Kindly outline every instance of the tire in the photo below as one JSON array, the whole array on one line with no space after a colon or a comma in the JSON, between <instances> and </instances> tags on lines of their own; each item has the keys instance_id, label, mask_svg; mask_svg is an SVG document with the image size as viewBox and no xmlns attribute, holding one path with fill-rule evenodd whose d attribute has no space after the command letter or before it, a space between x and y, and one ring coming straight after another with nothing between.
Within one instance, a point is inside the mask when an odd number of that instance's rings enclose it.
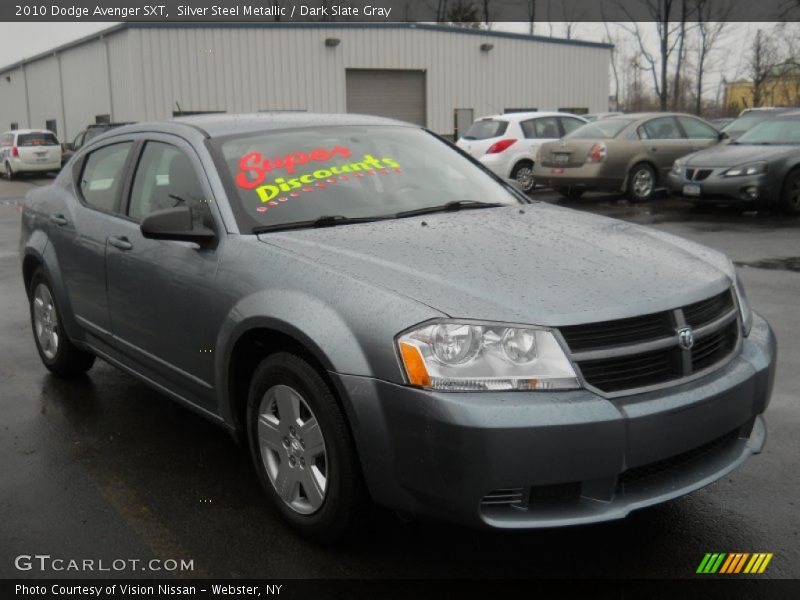
<instances>
[{"instance_id":1,"label":"tire","mask_svg":"<svg viewBox=\"0 0 800 600\"><path fill-rule=\"evenodd\" d=\"M247 434L251 455L260 483L275 506L290 526L306 537L325 543L336 541L349 532L364 503L364 494L359 463L347 420L332 391L313 366L294 354L276 353L265 358L257 368L250 384L247 409Z\"/></svg>"},{"instance_id":2,"label":"tire","mask_svg":"<svg viewBox=\"0 0 800 600\"><path fill-rule=\"evenodd\" d=\"M786 212L792 214L800 214L800 170L796 170L789 173L784 182L782 189L780 201L782 209Z\"/></svg>"},{"instance_id":3,"label":"tire","mask_svg":"<svg viewBox=\"0 0 800 600\"><path fill-rule=\"evenodd\" d=\"M585 190L580 189L576 189L572 187L566 186L568 187L560 187L556 190L559 195L570 200L577 200L581 198Z\"/></svg>"},{"instance_id":4,"label":"tire","mask_svg":"<svg viewBox=\"0 0 800 600\"><path fill-rule=\"evenodd\" d=\"M35 343L40 357L46 368L59 377L70 378L83 374L93 366L95 359L94 355L75 346L69 339L61 324L63 322L62 315L55 301L51 286L42 269L38 269L32 277L29 290L29 299L31 322Z\"/></svg>"},{"instance_id":5,"label":"tire","mask_svg":"<svg viewBox=\"0 0 800 600\"><path fill-rule=\"evenodd\" d=\"M518 184L524 193L529 194L535 189L535 181L533 173L533 163L530 161L524 160L517 163L514 167L511 173L511 178L517 181Z\"/></svg>"},{"instance_id":6,"label":"tire","mask_svg":"<svg viewBox=\"0 0 800 600\"><path fill-rule=\"evenodd\" d=\"M14 178L14 173L12 168L9 162L7 160L4 165L4 169L6 178L10 181Z\"/></svg>"},{"instance_id":7,"label":"tire","mask_svg":"<svg viewBox=\"0 0 800 600\"><path fill-rule=\"evenodd\" d=\"M657 178L655 170L648 163L639 163L632 168L628 176L626 195L631 202L644 202L650 200L653 196L656 188Z\"/></svg>"}]
</instances>

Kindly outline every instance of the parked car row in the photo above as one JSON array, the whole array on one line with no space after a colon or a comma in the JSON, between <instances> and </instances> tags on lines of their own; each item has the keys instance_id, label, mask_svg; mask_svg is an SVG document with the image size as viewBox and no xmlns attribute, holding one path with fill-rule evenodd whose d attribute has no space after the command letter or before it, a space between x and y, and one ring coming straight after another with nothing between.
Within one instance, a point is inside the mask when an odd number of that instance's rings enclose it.
<instances>
[{"instance_id":1,"label":"parked car row","mask_svg":"<svg viewBox=\"0 0 800 600\"><path fill-rule=\"evenodd\" d=\"M577 199L586 191L622 192L633 202L648 201L659 188L667 188L674 194L698 203L776 203L788 212L800 213L800 111L794 108L770 108L746 109L719 130L696 116L679 113L598 113L585 118L564 113L531 112L488 116L477 121L456 144L500 177L514 180L523 191L531 192L537 184L548 186L567 198Z\"/></svg>"},{"instance_id":2,"label":"parked car row","mask_svg":"<svg viewBox=\"0 0 800 600\"><path fill-rule=\"evenodd\" d=\"M18 129L5 132L0 139L0 171L8 180L22 173L46 173L60 170L78 149L99 135L117 127L131 123L103 123L101 124L92 124L82 131L69 143L61 143L54 132L44 129Z\"/></svg>"}]
</instances>

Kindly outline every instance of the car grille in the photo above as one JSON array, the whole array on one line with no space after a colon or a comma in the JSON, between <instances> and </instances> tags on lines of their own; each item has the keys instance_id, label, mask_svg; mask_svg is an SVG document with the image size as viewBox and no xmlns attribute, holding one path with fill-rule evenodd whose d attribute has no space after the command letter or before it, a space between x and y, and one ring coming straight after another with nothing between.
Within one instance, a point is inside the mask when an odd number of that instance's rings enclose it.
<instances>
[{"instance_id":1,"label":"car grille","mask_svg":"<svg viewBox=\"0 0 800 600\"><path fill-rule=\"evenodd\" d=\"M711 169L686 169L685 174L688 180L698 181L702 181L708 178L711 174L713 170Z\"/></svg>"},{"instance_id":2,"label":"car grille","mask_svg":"<svg viewBox=\"0 0 800 600\"><path fill-rule=\"evenodd\" d=\"M609 395L620 395L636 390L675 383L718 366L735 351L739 342L739 328L738 314L731 289L704 300L672 310L632 318L560 328L561 333L570 350L571 358L578 367L587 384ZM694 343L688 348L681 346L679 330L690 329Z\"/></svg>"}]
</instances>

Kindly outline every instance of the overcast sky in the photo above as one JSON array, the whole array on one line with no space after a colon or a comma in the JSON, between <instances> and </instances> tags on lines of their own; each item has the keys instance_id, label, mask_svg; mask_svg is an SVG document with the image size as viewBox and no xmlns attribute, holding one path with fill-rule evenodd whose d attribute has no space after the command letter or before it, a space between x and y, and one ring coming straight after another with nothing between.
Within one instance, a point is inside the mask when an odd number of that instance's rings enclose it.
<instances>
[{"instance_id":1,"label":"overcast sky","mask_svg":"<svg viewBox=\"0 0 800 600\"><path fill-rule=\"evenodd\" d=\"M3 42L3 52L0 58L0 67L49 50L58 46L113 26L113 23L82 22L68 23L15 23L1 22L0 27L0 38ZM712 99L722 75L731 80L742 77L744 72L744 58L750 46L750 40L757 26L767 26L771 24L729 23L724 42L720 46L715 59L715 68L708 71L706 92L707 97ZM600 41L606 36L605 27L600 23L574 23L573 38ZM493 29L528 33L528 23L493 23ZM539 35L551 35L551 26L547 23L536 23L535 33ZM555 22L552 26L552 36L557 37L564 37L564 25ZM655 37L652 41L655 48Z\"/></svg>"}]
</instances>

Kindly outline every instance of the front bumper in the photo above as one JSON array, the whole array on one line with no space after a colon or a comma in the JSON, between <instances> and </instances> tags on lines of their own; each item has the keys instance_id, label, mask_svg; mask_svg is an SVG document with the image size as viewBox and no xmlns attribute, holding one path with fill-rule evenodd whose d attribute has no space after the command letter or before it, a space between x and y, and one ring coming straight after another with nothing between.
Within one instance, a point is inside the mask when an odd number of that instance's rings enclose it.
<instances>
[{"instance_id":1,"label":"front bumper","mask_svg":"<svg viewBox=\"0 0 800 600\"><path fill-rule=\"evenodd\" d=\"M332 374L347 406L368 488L377 503L394 509L471 525L505 528L530 528L581 524L621 518L633 510L669 500L711 483L736 468L763 447L767 433L761 415L767 407L773 383L776 346L773 333L764 319L755 315L753 327L737 358L703 379L661 390L610 400L585 390L544 393L435 393L363 377Z\"/></svg>"},{"instance_id":2,"label":"front bumper","mask_svg":"<svg viewBox=\"0 0 800 600\"><path fill-rule=\"evenodd\" d=\"M767 174L735 177L721 177L715 173L701 181L693 181L685 178L683 174L677 174L670 172L668 179L668 186L671 194L689 199L696 202L721 203L733 202L742 203L752 203L768 201L773 201L776 197L777 190ZM686 186L697 186L699 194L688 194L683 191Z\"/></svg>"}]
</instances>

